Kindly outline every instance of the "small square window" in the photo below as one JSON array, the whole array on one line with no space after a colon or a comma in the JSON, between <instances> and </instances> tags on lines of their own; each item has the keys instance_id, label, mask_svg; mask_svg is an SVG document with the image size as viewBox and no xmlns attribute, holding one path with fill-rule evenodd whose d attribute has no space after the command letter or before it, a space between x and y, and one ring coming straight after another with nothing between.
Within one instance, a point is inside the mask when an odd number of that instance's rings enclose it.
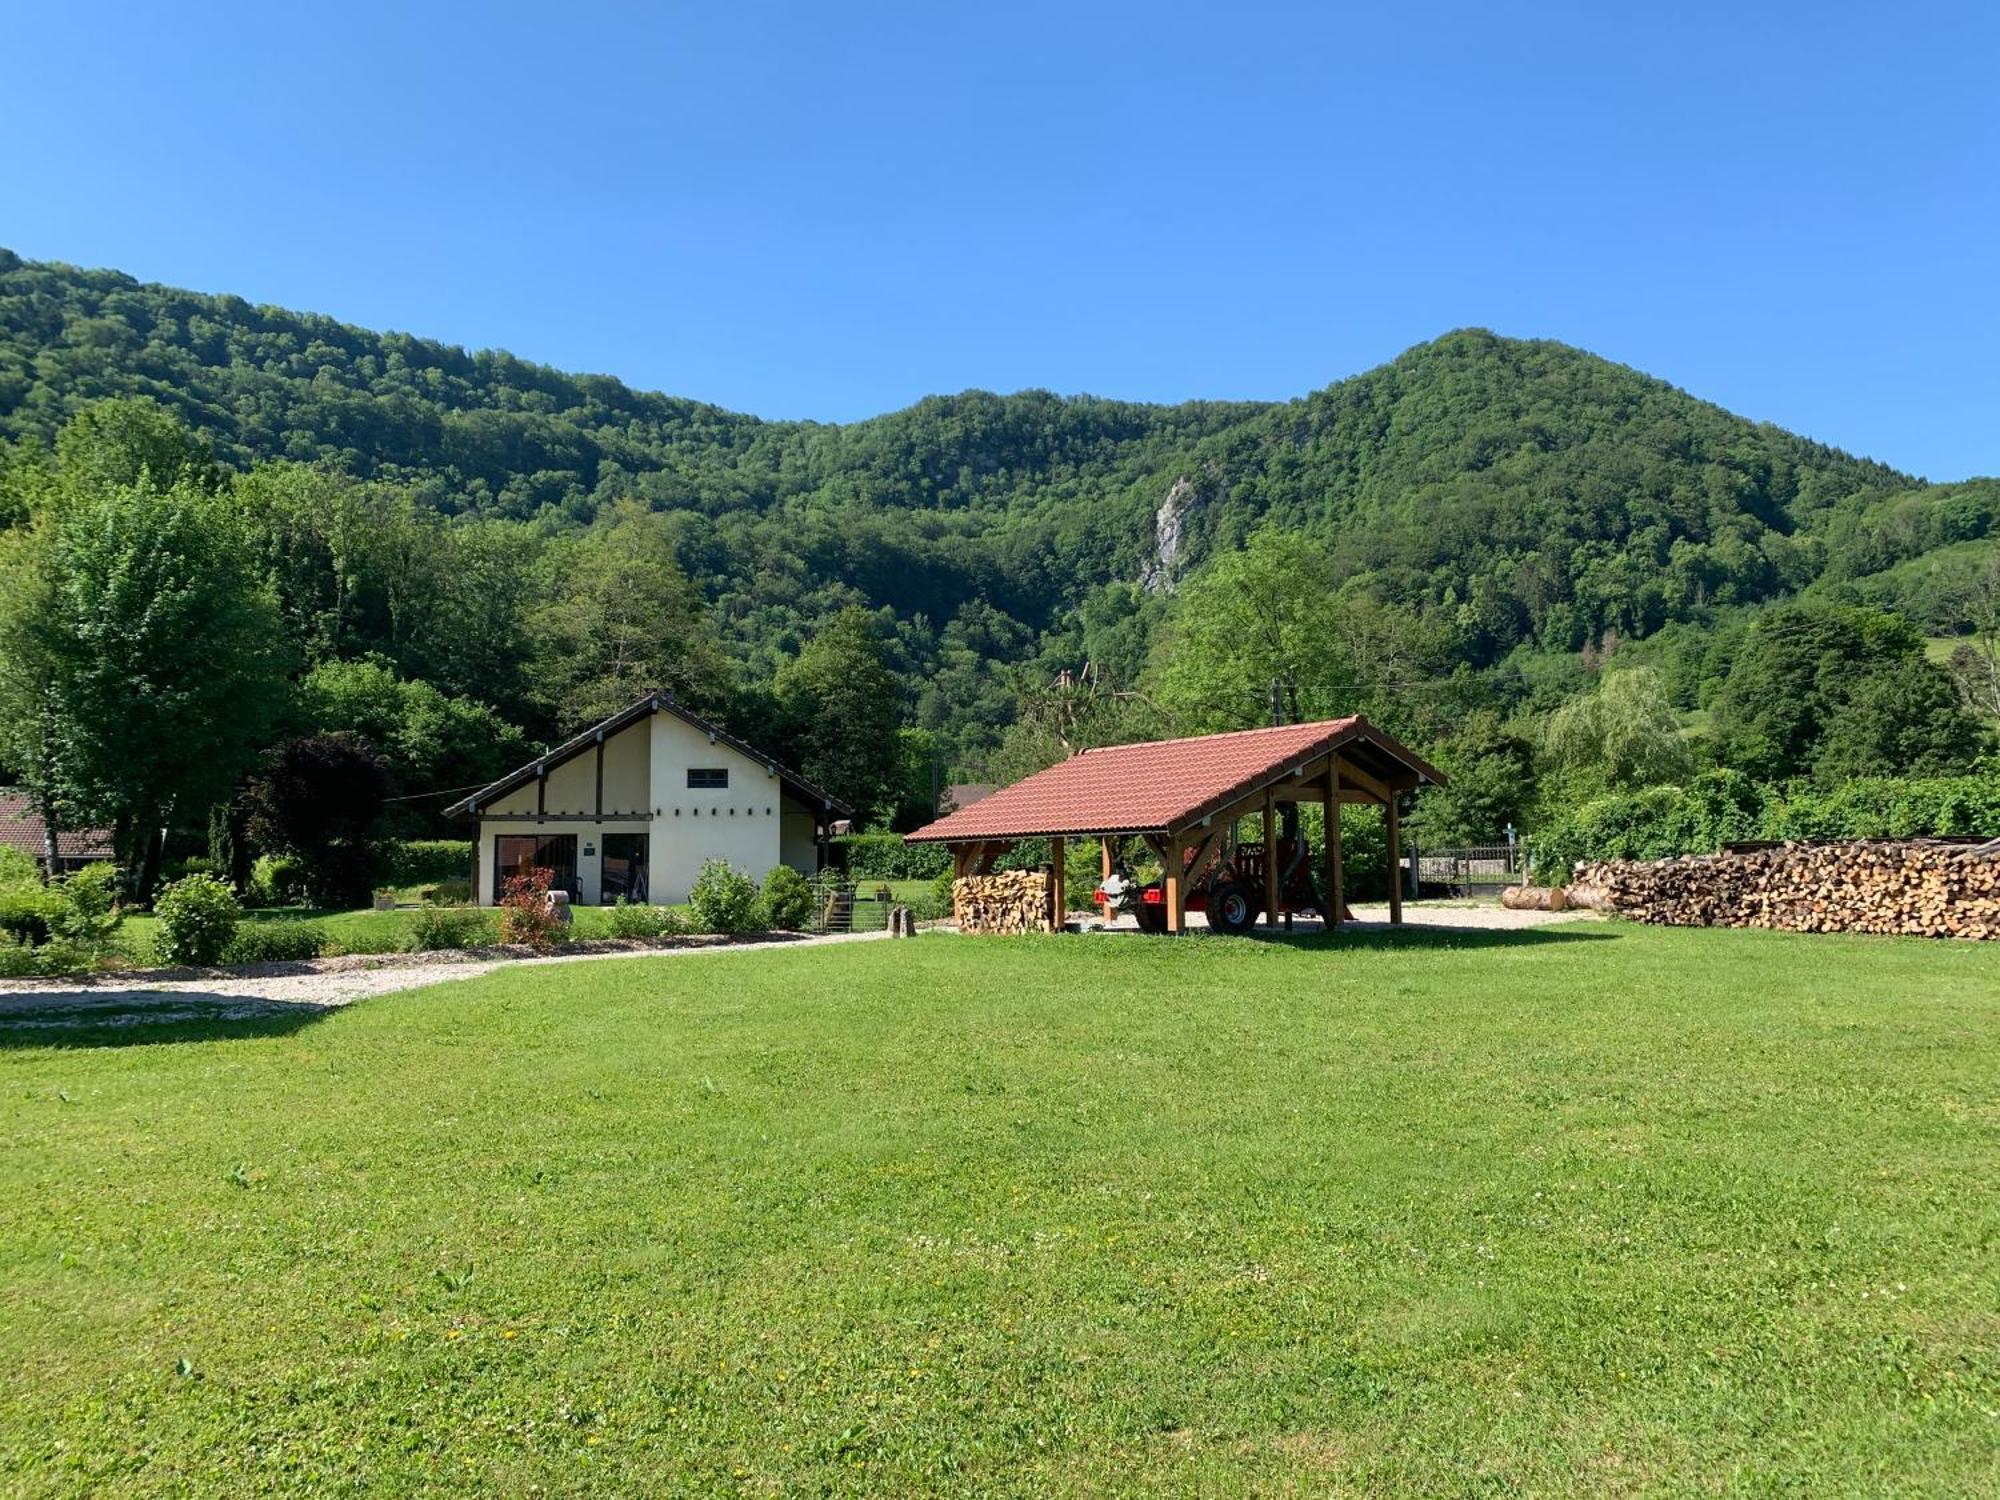
<instances>
[{"instance_id":1,"label":"small square window","mask_svg":"<svg viewBox=\"0 0 2000 1500\"><path fill-rule=\"evenodd\" d=\"M689 789L712 790L728 789L729 775L727 768L690 768L687 773L687 785Z\"/></svg>"}]
</instances>

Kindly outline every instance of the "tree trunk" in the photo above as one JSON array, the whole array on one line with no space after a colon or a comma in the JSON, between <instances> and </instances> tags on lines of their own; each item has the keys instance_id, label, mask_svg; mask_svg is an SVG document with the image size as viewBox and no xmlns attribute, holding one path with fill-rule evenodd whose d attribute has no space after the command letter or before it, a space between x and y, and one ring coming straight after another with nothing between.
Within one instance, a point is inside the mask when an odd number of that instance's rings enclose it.
<instances>
[{"instance_id":1,"label":"tree trunk","mask_svg":"<svg viewBox=\"0 0 2000 1500\"><path fill-rule=\"evenodd\" d=\"M159 826L150 823L140 831L142 842L136 869L137 886L135 895L141 903L149 905L159 879L163 834Z\"/></svg>"},{"instance_id":2,"label":"tree trunk","mask_svg":"<svg viewBox=\"0 0 2000 1500\"><path fill-rule=\"evenodd\" d=\"M59 845L60 841L59 818L51 798L44 793L38 793L32 800L39 804L39 809L44 825L44 859L43 880L45 884L52 883L57 877L60 867Z\"/></svg>"}]
</instances>

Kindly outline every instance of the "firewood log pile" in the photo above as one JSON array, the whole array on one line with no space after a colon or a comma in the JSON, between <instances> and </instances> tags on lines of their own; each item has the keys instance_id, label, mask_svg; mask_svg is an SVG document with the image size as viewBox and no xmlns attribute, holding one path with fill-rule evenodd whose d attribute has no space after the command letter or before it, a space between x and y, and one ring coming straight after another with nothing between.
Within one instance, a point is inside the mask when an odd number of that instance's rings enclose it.
<instances>
[{"instance_id":1,"label":"firewood log pile","mask_svg":"<svg viewBox=\"0 0 2000 1500\"><path fill-rule=\"evenodd\" d=\"M1604 861L1579 865L1567 894L1572 905L1588 904L1651 924L1751 927L1811 932L1852 932L2000 940L2000 839L1980 846L1919 841L1818 844L1786 844L1766 849L1650 861Z\"/></svg>"},{"instance_id":2,"label":"firewood log pile","mask_svg":"<svg viewBox=\"0 0 2000 1500\"><path fill-rule=\"evenodd\" d=\"M953 916L962 933L1011 934L1048 931L1051 901L1049 876L1040 871L1015 871L956 878L953 884Z\"/></svg>"}]
</instances>

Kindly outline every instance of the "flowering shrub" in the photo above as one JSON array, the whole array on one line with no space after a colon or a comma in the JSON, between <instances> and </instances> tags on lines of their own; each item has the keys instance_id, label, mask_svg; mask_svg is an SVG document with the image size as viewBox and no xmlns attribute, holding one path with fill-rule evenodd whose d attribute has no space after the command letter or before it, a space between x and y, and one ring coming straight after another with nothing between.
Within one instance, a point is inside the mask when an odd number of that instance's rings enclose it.
<instances>
[{"instance_id":1,"label":"flowering shrub","mask_svg":"<svg viewBox=\"0 0 2000 1500\"><path fill-rule=\"evenodd\" d=\"M506 880L500 907L500 935L503 942L528 946L542 952L552 951L557 944L562 924L551 908L548 898L551 885L551 871L544 869L534 869Z\"/></svg>"}]
</instances>

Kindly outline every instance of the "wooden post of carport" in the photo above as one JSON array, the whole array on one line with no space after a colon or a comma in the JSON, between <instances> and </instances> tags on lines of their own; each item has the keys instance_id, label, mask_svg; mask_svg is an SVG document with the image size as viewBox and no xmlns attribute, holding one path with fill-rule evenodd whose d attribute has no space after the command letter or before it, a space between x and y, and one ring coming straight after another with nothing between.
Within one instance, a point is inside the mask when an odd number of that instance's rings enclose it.
<instances>
[{"instance_id":1,"label":"wooden post of carport","mask_svg":"<svg viewBox=\"0 0 2000 1500\"><path fill-rule=\"evenodd\" d=\"M1391 925L1402 924L1403 876L1401 861L1402 850L1399 825L1399 807L1400 795L1392 786L1385 801L1386 836L1389 852L1390 893L1389 898Z\"/></svg>"},{"instance_id":2,"label":"wooden post of carport","mask_svg":"<svg viewBox=\"0 0 2000 1500\"><path fill-rule=\"evenodd\" d=\"M1064 930L1067 908L1066 901L1066 880L1065 839L1059 835L1050 838L1051 873L1049 887L1051 912L1050 917L1050 932L1060 932Z\"/></svg>"},{"instance_id":3,"label":"wooden post of carport","mask_svg":"<svg viewBox=\"0 0 2000 1500\"><path fill-rule=\"evenodd\" d=\"M1163 895L1166 908L1166 929L1169 935L1180 936L1185 926L1186 881L1185 874L1185 850L1179 836L1169 834L1163 842L1162 860L1163 866Z\"/></svg>"},{"instance_id":4,"label":"wooden post of carport","mask_svg":"<svg viewBox=\"0 0 2000 1500\"><path fill-rule=\"evenodd\" d=\"M1322 889L1328 908L1323 914L1325 931L1334 932L1340 924L1344 908L1343 861L1339 791L1339 757L1330 757L1323 795L1325 829L1324 862Z\"/></svg>"},{"instance_id":5,"label":"wooden post of carport","mask_svg":"<svg viewBox=\"0 0 2000 1500\"><path fill-rule=\"evenodd\" d=\"M1262 811L1264 854L1264 905L1267 926L1274 929L1279 925L1279 902L1277 828L1274 793L1267 787L1264 797Z\"/></svg>"}]
</instances>

